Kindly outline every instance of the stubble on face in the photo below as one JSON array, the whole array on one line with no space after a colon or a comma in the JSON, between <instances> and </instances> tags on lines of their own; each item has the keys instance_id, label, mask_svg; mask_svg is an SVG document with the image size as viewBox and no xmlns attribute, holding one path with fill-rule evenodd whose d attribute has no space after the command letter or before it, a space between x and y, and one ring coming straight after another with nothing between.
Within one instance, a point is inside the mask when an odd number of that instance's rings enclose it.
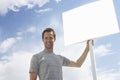
<instances>
[{"instance_id":1,"label":"stubble on face","mask_svg":"<svg viewBox=\"0 0 120 80\"><path fill-rule=\"evenodd\" d=\"M43 40L46 52L47 51L53 51L53 47L55 40L53 32L45 32L44 35Z\"/></svg>"}]
</instances>

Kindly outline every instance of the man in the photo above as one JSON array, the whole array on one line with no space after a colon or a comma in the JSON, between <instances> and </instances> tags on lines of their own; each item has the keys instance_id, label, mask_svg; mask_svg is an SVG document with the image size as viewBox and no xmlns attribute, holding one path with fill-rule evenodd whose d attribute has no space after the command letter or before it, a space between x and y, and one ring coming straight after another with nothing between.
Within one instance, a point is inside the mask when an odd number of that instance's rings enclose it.
<instances>
[{"instance_id":1,"label":"man","mask_svg":"<svg viewBox=\"0 0 120 80\"><path fill-rule=\"evenodd\" d=\"M54 30L51 28L47 28L43 31L42 36L42 40L44 44L44 50L37 54L33 55L32 59L31 60L30 69L29 73L30 71L30 80L37 80L37 75L39 76L39 80L63 80L62 73L62 66L75 67L81 67L81 66L85 60L89 51L89 41L87 41L87 45L83 53L79 59L75 62L76 61L72 61L60 55L56 55L53 50L54 43L56 39L56 35Z\"/></svg>"}]
</instances>

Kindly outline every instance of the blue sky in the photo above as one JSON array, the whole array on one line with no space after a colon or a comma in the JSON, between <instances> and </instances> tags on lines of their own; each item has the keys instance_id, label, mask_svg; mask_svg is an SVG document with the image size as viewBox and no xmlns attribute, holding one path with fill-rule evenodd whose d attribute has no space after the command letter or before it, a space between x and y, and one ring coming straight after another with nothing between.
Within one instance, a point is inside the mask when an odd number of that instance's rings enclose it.
<instances>
[{"instance_id":1,"label":"blue sky","mask_svg":"<svg viewBox=\"0 0 120 80\"><path fill-rule=\"evenodd\" d=\"M62 22L62 14L63 12L74 8L80 6L96 1L94 0L18 0L0 0L0 6L1 4L0 11L0 80L8 80L8 78L11 80L25 80L29 79L29 63L32 55L39 52L43 49L43 44L41 38L41 34L43 30L47 27L51 27L55 29L57 35L57 39L55 43L55 50L56 54L60 54L65 56L73 60L76 60L81 54L85 47L85 43L82 43L75 45L67 47L64 46L64 38ZM120 34L115 34L113 35L101 38L97 40L95 40L95 51L94 49L96 60L96 64L97 74L98 80L120 80L120 57L119 59L120 53L120 41ZM72 80L76 78L76 80L92 80L91 71L91 65L89 55L88 56L85 62L81 68L69 68L63 67L63 72L64 80ZM119 27L120 29L120 0L113 0L118 21Z\"/></svg>"}]
</instances>

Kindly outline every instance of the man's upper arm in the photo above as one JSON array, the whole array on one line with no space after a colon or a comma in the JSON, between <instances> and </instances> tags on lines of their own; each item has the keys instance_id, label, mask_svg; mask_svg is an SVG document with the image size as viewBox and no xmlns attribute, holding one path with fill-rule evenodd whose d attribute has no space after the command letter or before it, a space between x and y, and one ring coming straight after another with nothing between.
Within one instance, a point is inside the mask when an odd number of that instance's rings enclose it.
<instances>
[{"instance_id":1,"label":"man's upper arm","mask_svg":"<svg viewBox=\"0 0 120 80\"><path fill-rule=\"evenodd\" d=\"M70 61L69 65L67 66L72 67L81 67L81 65L74 61Z\"/></svg>"},{"instance_id":2,"label":"man's upper arm","mask_svg":"<svg viewBox=\"0 0 120 80\"><path fill-rule=\"evenodd\" d=\"M35 72L30 72L30 80L36 80L37 78L37 73Z\"/></svg>"},{"instance_id":3,"label":"man's upper arm","mask_svg":"<svg viewBox=\"0 0 120 80\"><path fill-rule=\"evenodd\" d=\"M36 55L34 55L31 60L30 65L29 73L30 72L34 72L38 73L39 69L39 65L38 67L39 63L38 65L38 60Z\"/></svg>"},{"instance_id":4,"label":"man's upper arm","mask_svg":"<svg viewBox=\"0 0 120 80\"><path fill-rule=\"evenodd\" d=\"M36 55L34 55L31 60L29 72L30 74L30 80L36 80L37 78L37 74L39 69L37 68L39 68L38 64L38 60Z\"/></svg>"}]
</instances>

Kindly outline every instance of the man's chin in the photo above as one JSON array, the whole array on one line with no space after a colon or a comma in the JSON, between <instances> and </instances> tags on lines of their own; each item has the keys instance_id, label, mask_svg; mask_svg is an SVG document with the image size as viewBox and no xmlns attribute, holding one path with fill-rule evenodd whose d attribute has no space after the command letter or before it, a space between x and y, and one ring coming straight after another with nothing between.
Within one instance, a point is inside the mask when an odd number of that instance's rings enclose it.
<instances>
[{"instance_id":1,"label":"man's chin","mask_svg":"<svg viewBox=\"0 0 120 80\"><path fill-rule=\"evenodd\" d=\"M52 49L52 46L46 46L47 49Z\"/></svg>"}]
</instances>

